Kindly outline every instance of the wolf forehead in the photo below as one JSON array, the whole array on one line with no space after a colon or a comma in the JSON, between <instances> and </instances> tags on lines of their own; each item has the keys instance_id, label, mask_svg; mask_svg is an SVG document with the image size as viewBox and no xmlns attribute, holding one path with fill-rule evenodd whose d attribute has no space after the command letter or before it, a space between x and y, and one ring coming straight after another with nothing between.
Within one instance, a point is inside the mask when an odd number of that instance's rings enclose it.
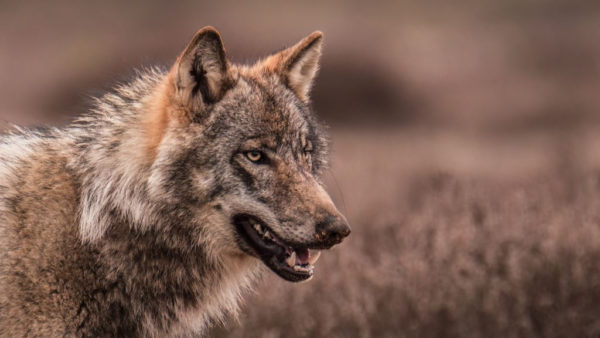
<instances>
[{"instance_id":1,"label":"wolf forehead","mask_svg":"<svg viewBox=\"0 0 600 338\"><path fill-rule=\"evenodd\" d=\"M273 75L256 75L243 73L238 76L235 84L213 108L206 123L206 135L215 138L226 135L239 142L248 139L263 140L267 143L261 145L270 148L287 147L295 151L316 150L320 152L326 150L328 143L322 125L315 117L309 104L302 101Z\"/></svg>"}]
</instances>

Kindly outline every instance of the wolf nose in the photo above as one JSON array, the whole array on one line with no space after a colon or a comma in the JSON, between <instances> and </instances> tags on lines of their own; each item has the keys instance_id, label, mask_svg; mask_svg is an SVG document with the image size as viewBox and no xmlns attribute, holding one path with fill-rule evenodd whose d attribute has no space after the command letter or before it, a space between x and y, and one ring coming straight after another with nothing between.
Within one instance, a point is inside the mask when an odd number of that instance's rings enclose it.
<instances>
[{"instance_id":1,"label":"wolf nose","mask_svg":"<svg viewBox=\"0 0 600 338\"><path fill-rule=\"evenodd\" d=\"M340 217L330 216L316 224L315 231L316 229L316 237L321 240L328 245L332 246L339 243L352 232L346 221Z\"/></svg>"}]
</instances>

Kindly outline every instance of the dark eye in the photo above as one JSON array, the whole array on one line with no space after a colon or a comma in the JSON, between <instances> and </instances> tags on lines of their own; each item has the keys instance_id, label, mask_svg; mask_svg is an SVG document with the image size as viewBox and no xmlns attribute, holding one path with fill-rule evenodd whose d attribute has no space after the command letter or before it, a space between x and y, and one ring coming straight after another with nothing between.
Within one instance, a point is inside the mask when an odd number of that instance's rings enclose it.
<instances>
[{"instance_id":1,"label":"dark eye","mask_svg":"<svg viewBox=\"0 0 600 338\"><path fill-rule=\"evenodd\" d=\"M253 151L249 151L245 152L245 155L250 161L258 164L267 162L266 161L266 157L261 151L255 150L251 150Z\"/></svg>"}]
</instances>

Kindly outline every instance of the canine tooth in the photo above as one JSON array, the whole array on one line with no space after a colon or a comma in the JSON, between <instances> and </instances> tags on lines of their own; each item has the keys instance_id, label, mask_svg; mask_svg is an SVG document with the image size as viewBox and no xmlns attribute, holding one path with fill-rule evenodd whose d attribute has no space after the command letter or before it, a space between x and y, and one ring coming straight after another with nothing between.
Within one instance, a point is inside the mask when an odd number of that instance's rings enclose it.
<instances>
[{"instance_id":1,"label":"canine tooth","mask_svg":"<svg viewBox=\"0 0 600 338\"><path fill-rule=\"evenodd\" d=\"M295 252L291 252L293 253L286 259L286 263L291 267L295 267L296 258L296 254Z\"/></svg>"},{"instance_id":2,"label":"canine tooth","mask_svg":"<svg viewBox=\"0 0 600 338\"><path fill-rule=\"evenodd\" d=\"M319 258L321 254L321 251L319 250L311 250L309 257L309 263L310 265L314 265L317 261Z\"/></svg>"},{"instance_id":3,"label":"canine tooth","mask_svg":"<svg viewBox=\"0 0 600 338\"><path fill-rule=\"evenodd\" d=\"M272 237L269 231L266 231L264 235L262 236L267 239L272 239Z\"/></svg>"}]
</instances>

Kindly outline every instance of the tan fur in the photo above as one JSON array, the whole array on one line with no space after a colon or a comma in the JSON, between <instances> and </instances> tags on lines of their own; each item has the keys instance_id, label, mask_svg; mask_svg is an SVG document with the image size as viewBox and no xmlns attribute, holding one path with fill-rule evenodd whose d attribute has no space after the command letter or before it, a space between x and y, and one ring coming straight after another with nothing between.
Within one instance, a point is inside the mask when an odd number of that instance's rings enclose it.
<instances>
[{"instance_id":1,"label":"tan fur","mask_svg":"<svg viewBox=\"0 0 600 338\"><path fill-rule=\"evenodd\" d=\"M173 77L169 75L159 87L156 94L149 97L146 104L148 113L144 123L146 132L148 156L151 160L156 156L157 148L161 142L167 129L169 123L173 118L178 119L183 119L184 113L174 105L171 91L167 90L168 87L174 87Z\"/></svg>"}]
</instances>

